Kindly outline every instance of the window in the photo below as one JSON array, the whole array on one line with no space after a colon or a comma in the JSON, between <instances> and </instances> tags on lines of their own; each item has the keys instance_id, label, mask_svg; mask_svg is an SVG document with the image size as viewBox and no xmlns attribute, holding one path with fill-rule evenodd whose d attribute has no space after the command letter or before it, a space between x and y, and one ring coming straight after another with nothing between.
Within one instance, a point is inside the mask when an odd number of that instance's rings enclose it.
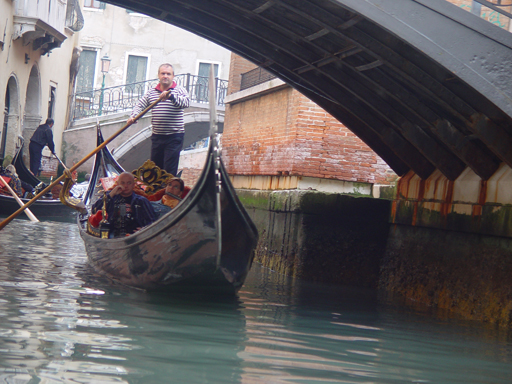
<instances>
[{"instance_id":1,"label":"window","mask_svg":"<svg viewBox=\"0 0 512 384\"><path fill-rule=\"evenodd\" d=\"M197 81L195 85L195 102L208 102L208 81L210 73L210 69L212 64L214 65L214 75L217 79L219 72L219 64L200 62L199 64Z\"/></svg>"},{"instance_id":2,"label":"window","mask_svg":"<svg viewBox=\"0 0 512 384\"><path fill-rule=\"evenodd\" d=\"M67 4L66 13L66 27L70 28L72 31L77 32L83 29L84 23L84 19L80 7L78 0L68 0Z\"/></svg>"},{"instance_id":3,"label":"window","mask_svg":"<svg viewBox=\"0 0 512 384\"><path fill-rule=\"evenodd\" d=\"M128 58L126 78L126 84L138 83L143 82L147 79L148 57L141 56L129 55ZM139 84L135 85L130 85L126 87L126 91L131 93L135 93L134 97L135 96L140 97L145 91L144 84Z\"/></svg>"},{"instance_id":4,"label":"window","mask_svg":"<svg viewBox=\"0 0 512 384\"><path fill-rule=\"evenodd\" d=\"M50 92L48 106L48 111L47 118L54 118L55 101L56 97L56 87L51 86L50 88Z\"/></svg>"},{"instance_id":5,"label":"window","mask_svg":"<svg viewBox=\"0 0 512 384\"><path fill-rule=\"evenodd\" d=\"M95 0L84 0L84 7L87 8L101 9L105 9L106 3Z\"/></svg>"},{"instance_id":6,"label":"window","mask_svg":"<svg viewBox=\"0 0 512 384\"><path fill-rule=\"evenodd\" d=\"M146 80L148 57L129 55L128 60L127 70L126 83L132 83L144 81Z\"/></svg>"},{"instance_id":7,"label":"window","mask_svg":"<svg viewBox=\"0 0 512 384\"><path fill-rule=\"evenodd\" d=\"M79 93L92 90L94 86L94 77L96 64L96 60L97 52L94 50L83 50L80 56L79 61L79 68L77 77L76 82L76 93Z\"/></svg>"}]
</instances>

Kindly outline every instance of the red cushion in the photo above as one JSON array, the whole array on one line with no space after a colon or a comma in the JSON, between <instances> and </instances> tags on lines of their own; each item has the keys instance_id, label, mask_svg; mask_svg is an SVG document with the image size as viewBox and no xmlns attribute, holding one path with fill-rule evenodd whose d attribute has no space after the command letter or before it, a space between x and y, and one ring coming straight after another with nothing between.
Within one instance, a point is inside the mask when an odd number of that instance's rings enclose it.
<instances>
[{"instance_id":1,"label":"red cushion","mask_svg":"<svg viewBox=\"0 0 512 384\"><path fill-rule=\"evenodd\" d=\"M89 222L93 227L97 228L99 225L99 224L103 217L102 215L102 211L100 209L99 211L92 215L88 217Z\"/></svg>"},{"instance_id":2,"label":"red cushion","mask_svg":"<svg viewBox=\"0 0 512 384\"><path fill-rule=\"evenodd\" d=\"M184 198L185 198L186 195L190 192L191 188L187 186L185 186L183 191L181 195L182 200Z\"/></svg>"}]
</instances>

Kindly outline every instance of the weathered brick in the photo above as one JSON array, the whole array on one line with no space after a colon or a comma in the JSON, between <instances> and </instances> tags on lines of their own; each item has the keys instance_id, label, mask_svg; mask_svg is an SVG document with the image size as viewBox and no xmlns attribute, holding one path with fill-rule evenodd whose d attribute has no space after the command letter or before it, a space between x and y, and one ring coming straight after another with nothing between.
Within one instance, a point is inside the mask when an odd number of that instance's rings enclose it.
<instances>
[{"instance_id":1,"label":"weathered brick","mask_svg":"<svg viewBox=\"0 0 512 384\"><path fill-rule=\"evenodd\" d=\"M286 172L292 175L387 184L397 177L387 164L355 135L342 124L307 98L291 88L285 88L242 102L226 106L223 137L222 141L224 162L229 173L241 175L274 175ZM255 68L255 64L248 62L233 53L230 69L230 83L228 93L239 91L241 74Z\"/></svg>"}]
</instances>

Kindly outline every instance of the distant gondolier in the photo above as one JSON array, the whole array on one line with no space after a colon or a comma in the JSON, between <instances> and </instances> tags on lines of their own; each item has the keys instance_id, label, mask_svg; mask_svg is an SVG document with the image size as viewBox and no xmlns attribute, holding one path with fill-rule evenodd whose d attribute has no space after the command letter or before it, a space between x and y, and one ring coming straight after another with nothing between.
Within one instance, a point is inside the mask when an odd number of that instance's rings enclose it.
<instances>
[{"instance_id":1,"label":"distant gondolier","mask_svg":"<svg viewBox=\"0 0 512 384\"><path fill-rule=\"evenodd\" d=\"M189 107L190 102L187 90L174 81L174 70L171 64L162 64L159 68L158 73L159 83L155 88L151 89L142 97L134 108L130 118L128 120L128 124L134 123L134 117L142 111L152 103L160 99L162 100L153 108L152 113L151 160L160 168L175 176L177 172L180 154L183 146L184 134L184 108Z\"/></svg>"},{"instance_id":2,"label":"distant gondolier","mask_svg":"<svg viewBox=\"0 0 512 384\"><path fill-rule=\"evenodd\" d=\"M30 140L29 148L30 162L30 171L36 176L40 176L40 168L41 164L42 152L43 148L47 145L53 155L55 148L53 140L52 128L54 124L54 120L50 118L43 124L39 125Z\"/></svg>"}]
</instances>

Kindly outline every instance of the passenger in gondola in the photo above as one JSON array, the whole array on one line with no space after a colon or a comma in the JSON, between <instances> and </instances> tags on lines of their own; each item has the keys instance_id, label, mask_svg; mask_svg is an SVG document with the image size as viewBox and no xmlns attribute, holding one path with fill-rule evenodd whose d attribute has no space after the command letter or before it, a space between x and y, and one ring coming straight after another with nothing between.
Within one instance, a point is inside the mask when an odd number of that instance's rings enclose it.
<instances>
[{"instance_id":1,"label":"passenger in gondola","mask_svg":"<svg viewBox=\"0 0 512 384\"><path fill-rule=\"evenodd\" d=\"M12 165L8 165L5 169L2 169L1 176L5 176L8 180L8 184L11 189L15 192L18 197L21 197L23 193L22 191L21 182L16 173L15 170L14 166L11 164Z\"/></svg>"},{"instance_id":2,"label":"passenger in gondola","mask_svg":"<svg viewBox=\"0 0 512 384\"><path fill-rule=\"evenodd\" d=\"M172 178L167 184L165 190L165 194L162 196L161 203L166 206L173 208L177 206L182 199L182 195L185 187L183 179L177 178Z\"/></svg>"},{"instance_id":3,"label":"passenger in gondola","mask_svg":"<svg viewBox=\"0 0 512 384\"><path fill-rule=\"evenodd\" d=\"M9 185L13 191L17 194L18 197L29 197L34 191L33 187L19 178L14 165L10 164L6 168L1 170L0 173L3 176L10 178Z\"/></svg>"},{"instance_id":4,"label":"passenger in gondola","mask_svg":"<svg viewBox=\"0 0 512 384\"><path fill-rule=\"evenodd\" d=\"M176 177L172 177L165 185L165 187L159 190L152 194L147 194L140 188L135 188L134 192L141 195L145 196L149 201L153 202L158 205L164 205L168 207L173 208L187 195L191 188L185 185L183 179Z\"/></svg>"},{"instance_id":5,"label":"passenger in gondola","mask_svg":"<svg viewBox=\"0 0 512 384\"><path fill-rule=\"evenodd\" d=\"M134 193L133 190L135 184L134 177L131 173L123 172L119 176L114 187L107 193L106 209L107 219L111 226L111 237L122 237L132 234L155 221L157 217L151 203L144 197ZM103 203L103 199L99 199L93 206L92 211L93 214L102 209Z\"/></svg>"}]
</instances>

